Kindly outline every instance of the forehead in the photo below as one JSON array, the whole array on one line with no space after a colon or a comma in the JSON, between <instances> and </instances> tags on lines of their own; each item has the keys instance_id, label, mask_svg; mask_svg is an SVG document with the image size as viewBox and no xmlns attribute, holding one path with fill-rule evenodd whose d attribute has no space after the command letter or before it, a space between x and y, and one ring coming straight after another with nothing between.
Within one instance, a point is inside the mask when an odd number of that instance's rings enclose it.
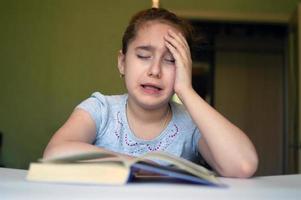
<instances>
[{"instance_id":1,"label":"forehead","mask_svg":"<svg viewBox=\"0 0 301 200\"><path fill-rule=\"evenodd\" d=\"M166 34L168 29L171 29L176 32L179 32L179 30L176 26L164 21L159 21L155 20L153 21L149 21L143 24L138 27L137 34L137 36L142 34L150 32L160 34Z\"/></svg>"},{"instance_id":2,"label":"forehead","mask_svg":"<svg viewBox=\"0 0 301 200\"><path fill-rule=\"evenodd\" d=\"M167 31L170 29L174 31L175 32L179 32L179 30L174 26L167 23L156 21L150 21L140 26L137 31L136 36L131 43L130 46L134 46L134 49L136 46L143 45L148 45L160 48L164 47L165 48L164 40L164 36L167 35Z\"/></svg>"}]
</instances>

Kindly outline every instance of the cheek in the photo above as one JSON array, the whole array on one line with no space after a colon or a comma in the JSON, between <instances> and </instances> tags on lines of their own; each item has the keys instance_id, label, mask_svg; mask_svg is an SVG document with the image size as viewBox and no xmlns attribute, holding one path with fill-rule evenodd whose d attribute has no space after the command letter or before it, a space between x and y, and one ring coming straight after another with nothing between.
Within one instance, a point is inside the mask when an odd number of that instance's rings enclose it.
<instances>
[{"instance_id":1,"label":"cheek","mask_svg":"<svg viewBox=\"0 0 301 200\"><path fill-rule=\"evenodd\" d=\"M143 73L143 67L137 62L134 61L136 60L132 60L127 62L124 69L125 69L125 81L127 86L132 86L136 84L141 78Z\"/></svg>"},{"instance_id":2,"label":"cheek","mask_svg":"<svg viewBox=\"0 0 301 200\"><path fill-rule=\"evenodd\" d=\"M126 64L125 62L125 68L124 66L125 71L124 69L125 73L125 75L128 76L128 77L133 75L133 71L135 71L135 66L136 66L134 62L131 60L127 60Z\"/></svg>"}]
</instances>

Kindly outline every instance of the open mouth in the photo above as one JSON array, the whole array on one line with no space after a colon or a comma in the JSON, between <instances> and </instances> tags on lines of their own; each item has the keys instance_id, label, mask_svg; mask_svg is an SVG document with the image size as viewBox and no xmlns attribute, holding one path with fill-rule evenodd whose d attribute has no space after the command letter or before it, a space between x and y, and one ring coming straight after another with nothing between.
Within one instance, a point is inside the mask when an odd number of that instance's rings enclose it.
<instances>
[{"instance_id":1,"label":"open mouth","mask_svg":"<svg viewBox=\"0 0 301 200\"><path fill-rule=\"evenodd\" d=\"M159 87L154 85L147 84L143 84L141 85L145 90L150 91L158 92L162 90L163 89Z\"/></svg>"}]
</instances>

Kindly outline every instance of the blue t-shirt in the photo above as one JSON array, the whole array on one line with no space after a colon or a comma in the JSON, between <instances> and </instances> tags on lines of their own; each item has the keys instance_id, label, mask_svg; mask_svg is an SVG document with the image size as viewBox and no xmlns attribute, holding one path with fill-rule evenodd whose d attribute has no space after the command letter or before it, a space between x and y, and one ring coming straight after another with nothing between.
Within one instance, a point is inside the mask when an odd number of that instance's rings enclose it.
<instances>
[{"instance_id":1,"label":"blue t-shirt","mask_svg":"<svg viewBox=\"0 0 301 200\"><path fill-rule=\"evenodd\" d=\"M163 130L159 136L151 140L143 140L136 137L129 127L126 114L126 105L128 94L120 95L114 95L110 96L104 95L98 92L94 92L91 97L80 103L77 107L82 109L88 112L96 124L96 137L94 143L94 145L113 151L134 156L139 156L151 151L163 151L190 160L194 162L198 162L200 158L198 152L198 142L201 136L200 132L185 109L183 105L174 102L170 102L172 114L172 118L167 127Z\"/></svg>"}]
</instances>

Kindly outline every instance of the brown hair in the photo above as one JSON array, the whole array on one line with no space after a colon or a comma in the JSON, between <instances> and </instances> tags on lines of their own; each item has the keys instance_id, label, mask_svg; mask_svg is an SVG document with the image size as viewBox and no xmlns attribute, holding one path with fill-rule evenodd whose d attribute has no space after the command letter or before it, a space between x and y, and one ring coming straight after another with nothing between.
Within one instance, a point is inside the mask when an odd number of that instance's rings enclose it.
<instances>
[{"instance_id":1,"label":"brown hair","mask_svg":"<svg viewBox=\"0 0 301 200\"><path fill-rule=\"evenodd\" d=\"M191 25L183 19L179 18L178 16L171 12L165 9L161 8L152 8L144 10L143 10L134 15L131 19L123 35L122 42L122 54L126 54L129 43L136 37L136 34L139 28L144 24L149 21L159 21L161 22L170 24L174 26L180 30L186 39L190 47L191 45L193 36L193 30Z\"/></svg>"}]
</instances>

